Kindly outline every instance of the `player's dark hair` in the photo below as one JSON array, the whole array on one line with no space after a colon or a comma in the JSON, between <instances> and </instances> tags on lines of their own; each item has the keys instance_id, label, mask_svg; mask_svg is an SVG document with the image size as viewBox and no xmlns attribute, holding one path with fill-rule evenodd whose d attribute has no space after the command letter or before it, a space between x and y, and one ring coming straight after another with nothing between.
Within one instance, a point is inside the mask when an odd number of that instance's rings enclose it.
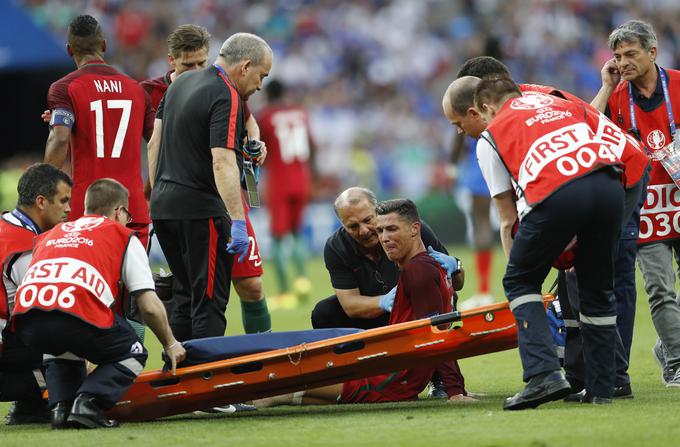
<instances>
[{"instance_id":1,"label":"player's dark hair","mask_svg":"<svg viewBox=\"0 0 680 447\"><path fill-rule=\"evenodd\" d=\"M521 96L521 91L515 82L510 78L498 78L484 79L480 82L475 91L474 100L476 109L482 111L482 104L497 104L504 98L508 96Z\"/></svg>"},{"instance_id":2,"label":"player's dark hair","mask_svg":"<svg viewBox=\"0 0 680 447\"><path fill-rule=\"evenodd\" d=\"M468 59L459 70L456 76L458 78L465 76L473 76L483 79L493 77L499 77L512 78L511 74L507 66L499 60L490 56L480 56L474 58Z\"/></svg>"},{"instance_id":3,"label":"player's dark hair","mask_svg":"<svg viewBox=\"0 0 680 447\"><path fill-rule=\"evenodd\" d=\"M421 221L420 220L417 208L414 202L409 199L392 199L394 200L381 201L376 207L376 215L383 215L396 213L406 220L409 224Z\"/></svg>"},{"instance_id":4,"label":"player's dark hair","mask_svg":"<svg viewBox=\"0 0 680 447\"><path fill-rule=\"evenodd\" d=\"M168 50L169 54L175 57L181 56L182 52L193 52L198 51L204 48L209 49L209 45L211 36L207 29L201 26L190 24L183 24L178 27L168 36L167 41Z\"/></svg>"},{"instance_id":5,"label":"player's dark hair","mask_svg":"<svg viewBox=\"0 0 680 447\"><path fill-rule=\"evenodd\" d=\"M104 40L103 32L99 24L95 18L89 15L79 15L70 22L68 29L68 43L75 54L86 54L98 52Z\"/></svg>"},{"instance_id":6,"label":"player's dark hair","mask_svg":"<svg viewBox=\"0 0 680 447\"><path fill-rule=\"evenodd\" d=\"M102 178L92 183L86 191L85 198L85 214L110 215L117 206L127 206L129 193L127 189L122 184L115 180L110 178Z\"/></svg>"},{"instance_id":7,"label":"player's dark hair","mask_svg":"<svg viewBox=\"0 0 680 447\"><path fill-rule=\"evenodd\" d=\"M276 79L272 79L266 84L265 91L266 95L269 102L280 100L285 92L285 87L281 82Z\"/></svg>"},{"instance_id":8,"label":"player's dark hair","mask_svg":"<svg viewBox=\"0 0 680 447\"><path fill-rule=\"evenodd\" d=\"M30 207L34 205L37 197L42 196L51 201L57 191L58 186L61 181L65 183L70 187L74 186L71 178L65 173L52 165L44 163L37 163L29 167L21 176L17 185L18 199L17 205L20 206Z\"/></svg>"}]
</instances>

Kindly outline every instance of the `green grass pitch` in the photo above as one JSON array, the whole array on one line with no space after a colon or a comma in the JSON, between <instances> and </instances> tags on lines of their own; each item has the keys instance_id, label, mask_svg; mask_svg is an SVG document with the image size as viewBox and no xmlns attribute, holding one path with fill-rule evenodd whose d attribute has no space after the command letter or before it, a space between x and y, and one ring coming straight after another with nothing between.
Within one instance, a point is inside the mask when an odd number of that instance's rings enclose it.
<instances>
[{"instance_id":1,"label":"green grass pitch","mask_svg":"<svg viewBox=\"0 0 680 447\"><path fill-rule=\"evenodd\" d=\"M634 400L616 401L611 407L560 403L547 404L536 410L511 413L501 411L502 399L522 387L519 358L516 350L462 360L461 365L469 391L486 394L478 405L459 405L430 400L396 404L299 407L282 407L231 415L202 417L189 415L148 423L125 423L120 429L88 431L52 431L46 426L0 427L0 443L1 447L54 446L157 446L170 447L190 445L218 446L227 445L252 447L257 446L419 446L424 445L503 446L680 446L680 390L668 390L661 383L659 370L650 352L656 338L641 282L638 277L638 308L630 374L635 395ZM310 277L314 285L311 300L296 310L278 310L272 313L274 331L310 328L309 314L316 299L328 296L331 290L322 260L310 260ZM461 257L467 269L466 285L460 298L468 298L476 289L471 250L455 246L452 252ZM238 298L233 294L228 310L228 334L242 333ZM503 269L502 252L495 255L492 291L499 301L503 299L501 284ZM160 348L153 335L147 335L147 346L150 352L148 369L160 366ZM265 289L270 294L275 290L273 274L265 274ZM8 404L1 403L0 414L6 414ZM554 274L545 283L546 288L552 285Z\"/></svg>"}]
</instances>

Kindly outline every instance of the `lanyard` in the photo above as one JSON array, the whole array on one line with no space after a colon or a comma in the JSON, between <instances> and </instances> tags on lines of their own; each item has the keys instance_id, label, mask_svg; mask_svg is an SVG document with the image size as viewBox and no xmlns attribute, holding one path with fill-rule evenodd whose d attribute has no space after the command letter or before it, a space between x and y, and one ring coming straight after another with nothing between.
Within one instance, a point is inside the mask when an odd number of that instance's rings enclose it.
<instances>
[{"instance_id":1,"label":"lanyard","mask_svg":"<svg viewBox=\"0 0 680 447\"><path fill-rule=\"evenodd\" d=\"M219 71L219 74L223 81L231 88L235 88L228 77L225 71L219 64L216 63L212 65ZM249 141L249 139L247 136L247 129L246 131L246 140Z\"/></svg>"},{"instance_id":2,"label":"lanyard","mask_svg":"<svg viewBox=\"0 0 680 447\"><path fill-rule=\"evenodd\" d=\"M219 71L220 75L220 76L223 80L223 81L229 85L232 85L225 71L219 64L216 63L212 65Z\"/></svg>"},{"instance_id":3,"label":"lanyard","mask_svg":"<svg viewBox=\"0 0 680 447\"><path fill-rule=\"evenodd\" d=\"M669 93L667 80L665 70L659 66L659 75L661 80L663 92L667 110L668 117L670 124L670 131L672 141L675 137L676 129L672 107ZM629 104L629 108L632 128L632 132L641 140L639 129L637 127L634 105L632 87L632 83L628 82Z\"/></svg>"},{"instance_id":4,"label":"lanyard","mask_svg":"<svg viewBox=\"0 0 680 447\"><path fill-rule=\"evenodd\" d=\"M15 209L11 211L11 214L19 220L26 227L27 227L36 234L40 234L42 232L35 222L28 216L19 209L15 208Z\"/></svg>"}]
</instances>

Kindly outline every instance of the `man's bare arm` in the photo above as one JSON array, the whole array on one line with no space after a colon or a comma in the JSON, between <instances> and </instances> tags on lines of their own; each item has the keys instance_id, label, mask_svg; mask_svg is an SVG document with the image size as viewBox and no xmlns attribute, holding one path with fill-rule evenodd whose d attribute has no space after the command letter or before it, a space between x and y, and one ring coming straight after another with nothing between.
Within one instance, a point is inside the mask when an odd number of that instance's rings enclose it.
<instances>
[{"instance_id":1,"label":"man's bare arm","mask_svg":"<svg viewBox=\"0 0 680 447\"><path fill-rule=\"evenodd\" d=\"M378 317L386 313L379 306L380 296L373 297L361 295L359 289L355 288L356 289L334 289L340 303L346 314L351 318L364 318L369 319Z\"/></svg>"},{"instance_id":2,"label":"man's bare arm","mask_svg":"<svg viewBox=\"0 0 680 447\"><path fill-rule=\"evenodd\" d=\"M148 162L149 175L148 178L150 185L152 188L155 181L158 157L161 139L162 125L162 120L157 118L154 122L153 132L147 144Z\"/></svg>"},{"instance_id":3,"label":"man's bare arm","mask_svg":"<svg viewBox=\"0 0 680 447\"><path fill-rule=\"evenodd\" d=\"M71 134L71 129L68 127L60 125L56 125L51 128L47 141L45 151L44 162L52 165L60 169L64 166L67 157Z\"/></svg>"},{"instance_id":4,"label":"man's bare arm","mask_svg":"<svg viewBox=\"0 0 680 447\"><path fill-rule=\"evenodd\" d=\"M240 174L236 159L236 154L234 150L220 147L211 148L212 158L213 172L219 195L225 204L228 212L232 220L245 220L245 216L241 196Z\"/></svg>"},{"instance_id":5,"label":"man's bare arm","mask_svg":"<svg viewBox=\"0 0 680 447\"><path fill-rule=\"evenodd\" d=\"M503 248L507 259L509 259L510 251L512 247L512 228L518 217L515 202L514 192L512 190L508 190L493 197L493 202L498 212L500 224L500 235Z\"/></svg>"}]
</instances>

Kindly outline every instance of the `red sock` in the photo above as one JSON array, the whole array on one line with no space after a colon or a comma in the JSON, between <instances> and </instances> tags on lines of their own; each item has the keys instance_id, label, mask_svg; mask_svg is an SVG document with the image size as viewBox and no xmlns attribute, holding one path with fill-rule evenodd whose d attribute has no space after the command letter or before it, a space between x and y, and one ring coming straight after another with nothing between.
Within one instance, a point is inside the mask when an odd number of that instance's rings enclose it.
<instances>
[{"instance_id":1,"label":"red sock","mask_svg":"<svg viewBox=\"0 0 680 447\"><path fill-rule=\"evenodd\" d=\"M489 294L489 281L491 266L492 255L492 251L488 249L484 250L480 250L476 251L476 265L478 276L478 289L480 294Z\"/></svg>"}]
</instances>

